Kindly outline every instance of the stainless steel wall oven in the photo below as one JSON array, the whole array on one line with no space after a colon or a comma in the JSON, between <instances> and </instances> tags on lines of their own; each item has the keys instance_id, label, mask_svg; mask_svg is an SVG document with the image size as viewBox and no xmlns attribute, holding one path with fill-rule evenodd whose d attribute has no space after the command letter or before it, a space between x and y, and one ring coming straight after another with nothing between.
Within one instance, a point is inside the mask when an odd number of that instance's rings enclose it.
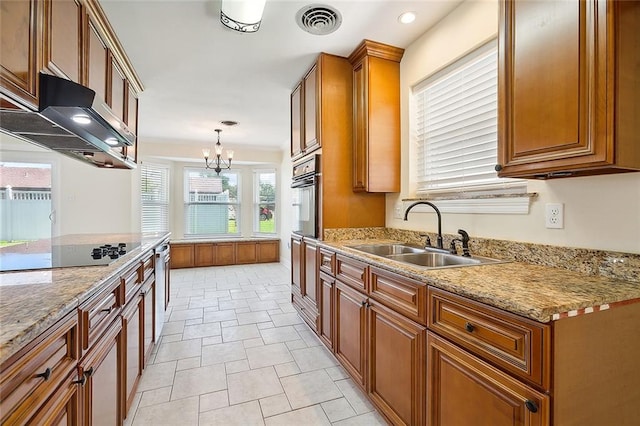
<instances>
[{"instance_id":1,"label":"stainless steel wall oven","mask_svg":"<svg viewBox=\"0 0 640 426\"><path fill-rule=\"evenodd\" d=\"M320 238L320 220L319 213L320 181L321 177L320 168L320 155L317 154L312 157L293 165L292 187L293 227L293 232L300 235Z\"/></svg>"}]
</instances>

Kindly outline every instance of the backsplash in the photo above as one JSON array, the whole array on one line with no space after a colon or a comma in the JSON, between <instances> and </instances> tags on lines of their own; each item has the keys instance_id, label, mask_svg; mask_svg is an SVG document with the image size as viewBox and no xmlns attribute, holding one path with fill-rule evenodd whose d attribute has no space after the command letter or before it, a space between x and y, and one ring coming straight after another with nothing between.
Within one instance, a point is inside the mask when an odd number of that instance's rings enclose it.
<instances>
[{"instance_id":1,"label":"backsplash","mask_svg":"<svg viewBox=\"0 0 640 426\"><path fill-rule=\"evenodd\" d=\"M511 241L471 237L469 243L471 254L488 257L565 269L594 276L600 276L632 282L640 283L640 254L635 254L545 245ZM351 228L325 229L323 238L327 241L385 239L423 245L426 237L420 235L429 235L433 244L435 244L437 234L391 228ZM452 239L459 235L443 234L444 247L448 248Z\"/></svg>"}]
</instances>

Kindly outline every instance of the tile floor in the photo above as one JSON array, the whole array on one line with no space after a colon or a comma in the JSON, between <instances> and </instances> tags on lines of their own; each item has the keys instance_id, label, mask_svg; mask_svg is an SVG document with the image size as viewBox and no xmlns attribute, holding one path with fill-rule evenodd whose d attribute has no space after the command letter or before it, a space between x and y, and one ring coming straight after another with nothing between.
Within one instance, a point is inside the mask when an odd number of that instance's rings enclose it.
<instances>
[{"instance_id":1,"label":"tile floor","mask_svg":"<svg viewBox=\"0 0 640 426\"><path fill-rule=\"evenodd\" d=\"M279 263L222 267L171 270L171 301L166 316L162 336L142 377L125 426L160 425L245 425L386 425L384 419L379 415L333 356L299 317L290 302L290 271Z\"/></svg>"}]
</instances>

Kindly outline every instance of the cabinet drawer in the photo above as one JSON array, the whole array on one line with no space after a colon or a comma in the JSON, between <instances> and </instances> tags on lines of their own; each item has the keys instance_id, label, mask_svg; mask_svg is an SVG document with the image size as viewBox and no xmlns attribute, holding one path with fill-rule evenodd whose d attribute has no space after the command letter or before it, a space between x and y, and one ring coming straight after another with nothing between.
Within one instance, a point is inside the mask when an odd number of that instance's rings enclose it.
<instances>
[{"instance_id":1,"label":"cabinet drawer","mask_svg":"<svg viewBox=\"0 0 640 426\"><path fill-rule=\"evenodd\" d=\"M374 267L370 267L369 288L369 295L376 300L399 313L423 325L426 325L427 299L427 286L423 284L405 277Z\"/></svg>"},{"instance_id":2,"label":"cabinet drawer","mask_svg":"<svg viewBox=\"0 0 640 426\"><path fill-rule=\"evenodd\" d=\"M75 310L40 336L19 352L2 366L0 384L0 408L2 424L23 424L28 423L31 417L73 370L78 362L78 329L77 314Z\"/></svg>"},{"instance_id":3,"label":"cabinet drawer","mask_svg":"<svg viewBox=\"0 0 640 426\"><path fill-rule=\"evenodd\" d=\"M550 385L550 331L548 326L485 305L441 290L429 288L428 292L430 313L428 317L428 327L439 334L454 341L471 352L529 382L548 390Z\"/></svg>"},{"instance_id":4,"label":"cabinet drawer","mask_svg":"<svg viewBox=\"0 0 640 426\"><path fill-rule=\"evenodd\" d=\"M139 291L142 281L142 264L136 263L134 267L131 268L121 275L122 287L124 298L122 302L122 306L128 304L132 298L138 295Z\"/></svg>"},{"instance_id":5,"label":"cabinet drawer","mask_svg":"<svg viewBox=\"0 0 640 426\"><path fill-rule=\"evenodd\" d=\"M101 335L119 314L122 303L120 293L120 280L115 280L110 283L101 292L79 306L80 320L81 348L83 351L88 349Z\"/></svg>"},{"instance_id":6,"label":"cabinet drawer","mask_svg":"<svg viewBox=\"0 0 640 426\"><path fill-rule=\"evenodd\" d=\"M367 293L367 282L368 278L367 275L368 265L362 262L339 255L336 255L336 277L346 284L347 284L363 292Z\"/></svg>"},{"instance_id":7,"label":"cabinet drawer","mask_svg":"<svg viewBox=\"0 0 640 426\"><path fill-rule=\"evenodd\" d=\"M153 250L147 254L145 258L142 259L142 272L143 276L142 277L141 282L145 282L155 271L154 256Z\"/></svg>"},{"instance_id":8,"label":"cabinet drawer","mask_svg":"<svg viewBox=\"0 0 640 426\"><path fill-rule=\"evenodd\" d=\"M320 252L320 256L319 269L324 272L333 276L335 275L336 256L334 252L328 250L321 247Z\"/></svg>"}]
</instances>

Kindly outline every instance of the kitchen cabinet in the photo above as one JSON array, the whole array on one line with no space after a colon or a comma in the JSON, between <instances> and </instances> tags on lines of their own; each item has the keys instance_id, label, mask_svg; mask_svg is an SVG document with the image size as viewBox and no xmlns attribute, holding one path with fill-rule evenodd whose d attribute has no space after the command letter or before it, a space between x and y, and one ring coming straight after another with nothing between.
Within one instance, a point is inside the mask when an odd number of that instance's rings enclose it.
<instances>
[{"instance_id":1,"label":"kitchen cabinet","mask_svg":"<svg viewBox=\"0 0 640 426\"><path fill-rule=\"evenodd\" d=\"M307 322L312 329L317 330L319 317L318 307L317 266L317 241L309 238L303 238L295 234L291 237L292 253L292 302L294 306L298 311L303 319Z\"/></svg>"},{"instance_id":2,"label":"kitchen cabinet","mask_svg":"<svg viewBox=\"0 0 640 426\"><path fill-rule=\"evenodd\" d=\"M338 280L335 285L335 300L334 304L335 318L335 336L334 345L335 355L357 384L361 387L365 387L366 367L366 296Z\"/></svg>"},{"instance_id":3,"label":"kitchen cabinet","mask_svg":"<svg viewBox=\"0 0 640 426\"><path fill-rule=\"evenodd\" d=\"M125 114L125 101L127 94L126 92L127 84L126 78L120 68L116 61L112 59L111 64L110 77L111 75L110 94L108 103L114 115L116 116L124 122L126 122L128 118Z\"/></svg>"},{"instance_id":4,"label":"kitchen cabinet","mask_svg":"<svg viewBox=\"0 0 640 426\"><path fill-rule=\"evenodd\" d=\"M122 352L120 334L122 327L122 320L116 320L110 327L97 345L93 347L79 364L79 372L86 380L82 387L81 398L82 425L122 425L122 420L124 416L124 409L121 404L122 386L121 370L122 360Z\"/></svg>"},{"instance_id":5,"label":"kitchen cabinet","mask_svg":"<svg viewBox=\"0 0 640 426\"><path fill-rule=\"evenodd\" d=\"M210 266L216 266L255 263L279 262L279 240L266 240L264 241L241 241L194 243L180 242L171 244L172 250L171 265L171 269Z\"/></svg>"},{"instance_id":6,"label":"kitchen cabinet","mask_svg":"<svg viewBox=\"0 0 640 426\"><path fill-rule=\"evenodd\" d=\"M195 267L194 256L194 250L195 252L194 244L171 244L171 269Z\"/></svg>"},{"instance_id":7,"label":"kitchen cabinet","mask_svg":"<svg viewBox=\"0 0 640 426\"><path fill-rule=\"evenodd\" d=\"M215 255L216 251L215 248L215 244L211 243L205 243L201 244L196 244L193 246L194 260L194 266L206 266L214 264Z\"/></svg>"},{"instance_id":8,"label":"kitchen cabinet","mask_svg":"<svg viewBox=\"0 0 640 426\"><path fill-rule=\"evenodd\" d=\"M82 29L84 12L80 1L74 0L57 1L53 0L46 0L41 3L44 8L44 36L42 65L48 72L68 79L78 83L82 82Z\"/></svg>"},{"instance_id":9,"label":"kitchen cabinet","mask_svg":"<svg viewBox=\"0 0 640 426\"><path fill-rule=\"evenodd\" d=\"M468 424L494 426L499 425L536 425L540 426L550 424L549 397L525 385L459 348L433 333L428 332L428 369L427 410L429 414L428 425L458 425Z\"/></svg>"},{"instance_id":10,"label":"kitchen cabinet","mask_svg":"<svg viewBox=\"0 0 640 426\"><path fill-rule=\"evenodd\" d=\"M258 242L256 245L258 261L260 263L266 263L275 262L279 261L279 249L280 245L279 241L267 241L265 242Z\"/></svg>"},{"instance_id":11,"label":"kitchen cabinet","mask_svg":"<svg viewBox=\"0 0 640 426\"><path fill-rule=\"evenodd\" d=\"M122 316L122 342L124 365L124 372L123 376L124 382L124 398L122 402L125 414L128 411L135 396L135 390L142 373L143 367L143 363L141 343L143 337L144 311L144 302L142 298L134 298L123 311Z\"/></svg>"},{"instance_id":12,"label":"kitchen cabinet","mask_svg":"<svg viewBox=\"0 0 640 426\"><path fill-rule=\"evenodd\" d=\"M353 120L353 191L382 192L400 192L400 61L404 53L403 49L368 40L364 40L348 58L353 67L353 101L354 105Z\"/></svg>"},{"instance_id":13,"label":"kitchen cabinet","mask_svg":"<svg viewBox=\"0 0 640 426\"><path fill-rule=\"evenodd\" d=\"M290 153L292 158L299 158L303 152L303 146L302 142L303 138L302 134L303 130L303 120L302 113L303 115L302 96L302 82L299 82L292 92L290 98L291 131L291 140Z\"/></svg>"},{"instance_id":14,"label":"kitchen cabinet","mask_svg":"<svg viewBox=\"0 0 640 426\"><path fill-rule=\"evenodd\" d=\"M255 242L251 242L247 243L236 243L236 260L237 264L248 264L257 263L257 250Z\"/></svg>"},{"instance_id":15,"label":"kitchen cabinet","mask_svg":"<svg viewBox=\"0 0 640 426\"><path fill-rule=\"evenodd\" d=\"M637 2L597 0L560 2L528 2L500 1L499 54L498 170L500 177L546 178L623 172L640 170L640 152L637 148L639 141L640 81L637 58L640 54L640 44L637 29L640 25L640 7Z\"/></svg>"},{"instance_id":16,"label":"kitchen cabinet","mask_svg":"<svg viewBox=\"0 0 640 426\"><path fill-rule=\"evenodd\" d=\"M78 424L76 416L78 411L78 385L73 382L77 379L76 368L79 357L79 339L77 313L73 311L54 325L2 365L0 377L0 419L2 424L49 424L48 420L56 420L58 424ZM67 421L63 422L65 415Z\"/></svg>"},{"instance_id":17,"label":"kitchen cabinet","mask_svg":"<svg viewBox=\"0 0 640 426\"><path fill-rule=\"evenodd\" d=\"M291 257L292 261L291 274L292 291L297 292L300 296L302 293L302 286L303 272L304 268L303 263L304 256L303 252L302 237L294 233L291 237Z\"/></svg>"},{"instance_id":18,"label":"kitchen cabinet","mask_svg":"<svg viewBox=\"0 0 640 426\"><path fill-rule=\"evenodd\" d=\"M27 1L8 1L2 3L2 12L0 16L0 50L2 54L0 58L0 86L2 93L19 100L32 109L38 109L38 87L37 82L38 60L38 24L42 19L42 2L35 0Z\"/></svg>"},{"instance_id":19,"label":"kitchen cabinet","mask_svg":"<svg viewBox=\"0 0 640 426\"><path fill-rule=\"evenodd\" d=\"M322 342L331 350L333 350L334 344L334 330L335 288L335 279L324 272L319 272L318 278L319 292L318 306L319 316L319 323L318 334Z\"/></svg>"},{"instance_id":20,"label":"kitchen cabinet","mask_svg":"<svg viewBox=\"0 0 640 426\"><path fill-rule=\"evenodd\" d=\"M318 88L318 66L316 62L294 89L291 94L291 156L294 160L312 152L319 148L321 144L318 134L318 125L317 108L319 91Z\"/></svg>"},{"instance_id":21,"label":"kitchen cabinet","mask_svg":"<svg viewBox=\"0 0 640 426\"><path fill-rule=\"evenodd\" d=\"M126 102L125 123L131 132L137 135L138 131L137 125L138 119L138 93L130 84L126 84ZM132 146L124 146L124 153L128 159L129 159L137 164L137 137Z\"/></svg>"},{"instance_id":22,"label":"kitchen cabinet","mask_svg":"<svg viewBox=\"0 0 640 426\"><path fill-rule=\"evenodd\" d=\"M109 50L96 25L92 17L86 15L85 33L87 36L85 47L85 68L87 71L86 82L87 87L95 91L97 96L108 103L111 96L107 97L109 80L108 79L110 63L110 55Z\"/></svg>"}]
</instances>

